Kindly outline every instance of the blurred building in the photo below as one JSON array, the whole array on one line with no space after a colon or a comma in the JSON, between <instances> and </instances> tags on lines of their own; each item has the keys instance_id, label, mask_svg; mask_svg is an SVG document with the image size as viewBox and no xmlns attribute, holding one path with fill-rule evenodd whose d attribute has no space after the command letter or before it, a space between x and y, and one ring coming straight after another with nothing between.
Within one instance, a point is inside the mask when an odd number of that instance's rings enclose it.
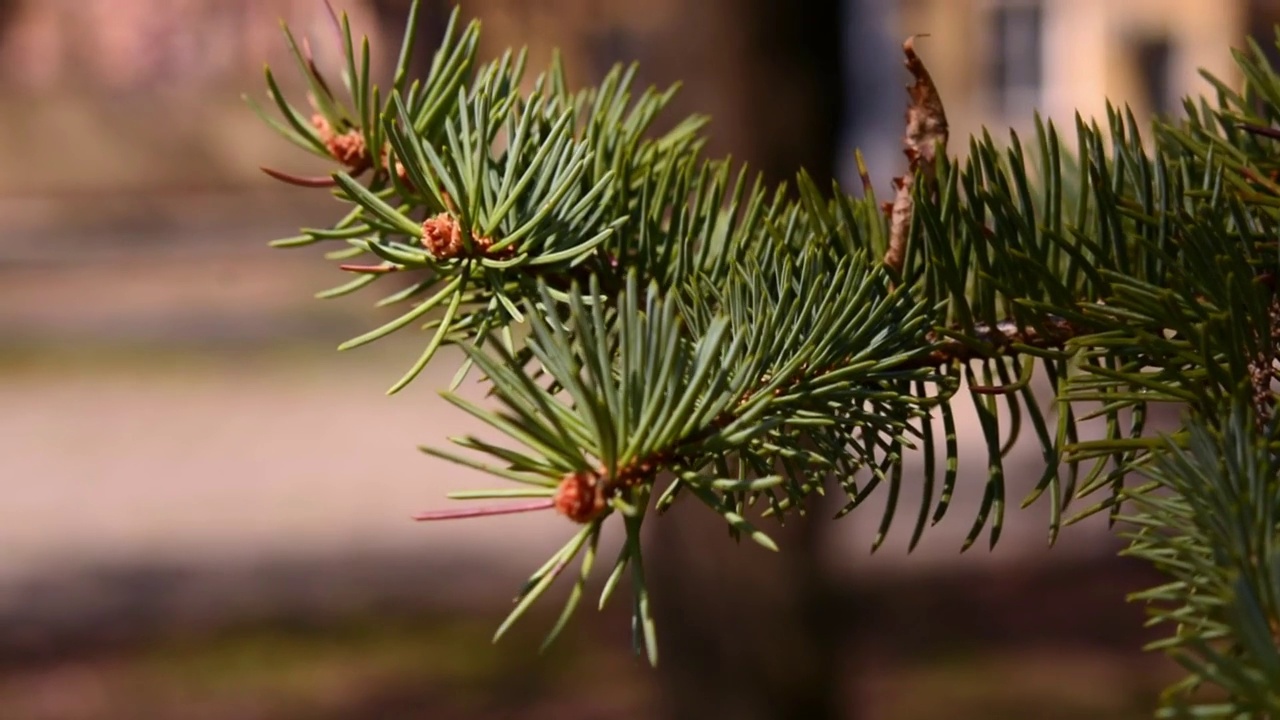
<instances>
[{"instance_id":1,"label":"blurred building","mask_svg":"<svg viewBox=\"0 0 1280 720\"><path fill-rule=\"evenodd\" d=\"M1231 78L1233 69L1226 47L1240 45L1245 34L1270 35L1270 25L1280 17L1280 2L1271 0L847 0L848 33L865 45L867 27L896 36L930 34L922 49L947 100L957 130L1022 122L1029 109L1040 108L1054 118L1069 117L1076 108L1086 115L1099 115L1106 97L1123 98L1141 114L1175 111L1182 96L1202 88L1195 71L1200 67ZM197 89L222 79L239 81L258 72L263 61L283 58L277 20L286 17L300 36L308 36L321 59L338 51L325 2L311 0L0 0L0 81L6 86L41 90L70 87L107 91ZM470 0L463 9L484 19L492 43L529 43L538 55L555 38L574 59L606 65L622 54L642 54L635 41L696 17L695 4L670 0L643 3L579 0ZM352 15L354 25L377 38L408 4L407 0L343 0L334 4Z\"/></svg>"},{"instance_id":2,"label":"blurred building","mask_svg":"<svg viewBox=\"0 0 1280 720\"><path fill-rule=\"evenodd\" d=\"M305 161L301 154L279 142L243 104L241 92L264 98L262 72L264 61L280 71L282 85L293 91L301 88L279 26L284 18L300 39L307 38L316 61L324 68L338 68L342 50L332 17L323 0L0 0L0 155L7 159L0 169L0 212L23 227L52 221L63 209L52 204L87 195L125 193L129 198L112 198L107 213L136 199L153 203L160 197L236 189L262 182L256 166ZM366 0L342 0L357 34L369 33L380 48L377 19ZM0 251L16 241L0 240Z\"/></svg>"},{"instance_id":3,"label":"blurred building","mask_svg":"<svg viewBox=\"0 0 1280 720\"><path fill-rule=\"evenodd\" d=\"M1240 80L1228 48L1242 46L1246 35L1269 27L1276 17L1276 2L1241 0L899 0L902 34L930 34L919 46L945 101L954 137L966 137L984 127L1029 129L1035 109L1070 131L1076 110L1085 118L1104 118L1107 99L1131 106L1139 118L1180 112L1182 97L1203 94L1208 87L1196 70L1203 69L1231 83ZM1265 46L1272 43L1268 28L1260 39Z\"/></svg>"},{"instance_id":4,"label":"blurred building","mask_svg":"<svg viewBox=\"0 0 1280 720\"><path fill-rule=\"evenodd\" d=\"M285 58L278 21L284 17L300 36L308 36L321 60L340 57L333 20L324 2L313 0L1 0L0 5L0 54L6 61L0 65L0 80L7 88L40 91L63 89L99 93L200 93L215 85L237 82L260 71L263 61ZM346 0L341 5L357 27L368 25L372 16L367 0Z\"/></svg>"}]
</instances>

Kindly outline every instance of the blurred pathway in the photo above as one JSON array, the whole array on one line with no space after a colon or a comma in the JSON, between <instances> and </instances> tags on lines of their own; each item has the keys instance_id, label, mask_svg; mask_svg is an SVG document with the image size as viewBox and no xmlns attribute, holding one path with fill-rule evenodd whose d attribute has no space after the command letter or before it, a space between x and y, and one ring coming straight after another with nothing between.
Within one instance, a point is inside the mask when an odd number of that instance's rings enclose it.
<instances>
[{"instance_id":1,"label":"blurred pathway","mask_svg":"<svg viewBox=\"0 0 1280 720\"><path fill-rule=\"evenodd\" d=\"M388 398L382 393L412 355L410 347L337 355L299 354L298 359L183 355L116 360L71 359L44 368L18 367L0 372L0 619L93 621L126 612L214 612L216 608L256 607L280 594L318 604L372 601L389 594L461 600L478 590L506 595L573 530L557 516L540 514L423 525L408 520L416 510L442 505L449 490L485 487L496 481L420 454L417 444L444 443L445 435L481 431L483 427L437 398L448 377L426 375L403 394ZM972 520L976 492L959 493L950 515L910 557L903 553L913 501L908 491L890 544L872 559L866 554L883 499L873 499L865 514L833 523L831 551L837 565L851 572L911 572L1037 558L1045 553L1045 510L1012 511L998 552L977 547L957 561L960 539ZM1112 551L1108 536L1096 525L1072 530L1053 555ZM1010 461L1011 486L1024 486L1038 475L1033 451Z\"/></svg>"}]
</instances>

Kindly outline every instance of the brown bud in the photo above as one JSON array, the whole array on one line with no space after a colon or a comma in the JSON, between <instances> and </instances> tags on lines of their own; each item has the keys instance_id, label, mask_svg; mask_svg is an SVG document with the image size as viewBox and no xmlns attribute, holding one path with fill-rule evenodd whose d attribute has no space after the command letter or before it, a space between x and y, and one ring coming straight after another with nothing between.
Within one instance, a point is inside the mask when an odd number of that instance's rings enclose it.
<instances>
[{"instance_id":1,"label":"brown bud","mask_svg":"<svg viewBox=\"0 0 1280 720\"><path fill-rule=\"evenodd\" d=\"M353 129L341 134L330 137L325 143L326 147L331 155L346 167L363 169L367 167L368 158L364 136L359 130Z\"/></svg>"},{"instance_id":2,"label":"brown bud","mask_svg":"<svg viewBox=\"0 0 1280 720\"><path fill-rule=\"evenodd\" d=\"M447 213L440 213L424 221L422 226L424 234L422 242L428 251L438 260L446 260L458 256L463 248L461 237L461 229L456 220Z\"/></svg>"},{"instance_id":3,"label":"brown bud","mask_svg":"<svg viewBox=\"0 0 1280 720\"><path fill-rule=\"evenodd\" d=\"M561 481L554 499L554 505L557 511L577 523L587 523L599 516L606 506L604 487L598 474L588 471L579 471L565 476Z\"/></svg>"},{"instance_id":4,"label":"brown bud","mask_svg":"<svg viewBox=\"0 0 1280 720\"><path fill-rule=\"evenodd\" d=\"M439 213L423 223L423 244L437 260L445 260L459 256L466 249L463 244L461 226L449 213ZM508 258L515 254L514 246L507 246L496 252L491 251L496 242L490 237L478 237L473 234L471 242L476 255L488 257Z\"/></svg>"}]
</instances>

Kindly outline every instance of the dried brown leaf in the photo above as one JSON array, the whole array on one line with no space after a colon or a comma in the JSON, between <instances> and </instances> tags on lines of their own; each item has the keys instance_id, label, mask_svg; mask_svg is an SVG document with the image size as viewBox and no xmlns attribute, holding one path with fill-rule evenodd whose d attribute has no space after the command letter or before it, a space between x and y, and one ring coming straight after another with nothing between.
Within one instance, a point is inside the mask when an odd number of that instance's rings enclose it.
<instances>
[{"instance_id":1,"label":"dried brown leaf","mask_svg":"<svg viewBox=\"0 0 1280 720\"><path fill-rule=\"evenodd\" d=\"M895 197L890 207L890 233L889 244L884 262L896 272L902 272L913 206L912 195L915 175L920 171L931 182L938 152L945 153L948 139L948 125L942 101L928 71L915 52L913 36L904 42L905 65L914 78L913 83L907 86L910 102L906 114L906 129L903 140L904 150L909 165L907 174L894 180Z\"/></svg>"}]
</instances>

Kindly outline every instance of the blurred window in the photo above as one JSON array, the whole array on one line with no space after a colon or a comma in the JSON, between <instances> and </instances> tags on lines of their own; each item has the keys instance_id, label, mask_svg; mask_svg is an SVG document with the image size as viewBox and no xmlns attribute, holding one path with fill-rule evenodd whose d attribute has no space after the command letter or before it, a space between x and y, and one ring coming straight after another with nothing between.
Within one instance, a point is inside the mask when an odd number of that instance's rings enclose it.
<instances>
[{"instance_id":1,"label":"blurred window","mask_svg":"<svg viewBox=\"0 0 1280 720\"><path fill-rule=\"evenodd\" d=\"M1044 31L1043 10L1040 2L1033 0L1017 0L998 3L991 10L991 35L993 39L990 74L990 85L997 110L1007 115L1024 114L1039 103L1043 80L1042 48Z\"/></svg>"}]
</instances>

